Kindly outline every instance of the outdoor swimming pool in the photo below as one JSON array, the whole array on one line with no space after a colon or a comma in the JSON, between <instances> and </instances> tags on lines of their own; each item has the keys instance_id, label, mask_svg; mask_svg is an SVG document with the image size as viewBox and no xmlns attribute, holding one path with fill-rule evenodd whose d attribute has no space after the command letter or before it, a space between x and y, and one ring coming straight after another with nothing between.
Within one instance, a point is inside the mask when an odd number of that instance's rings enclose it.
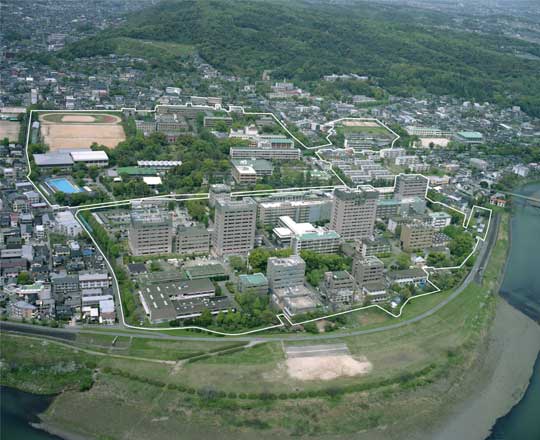
<instances>
[{"instance_id":1,"label":"outdoor swimming pool","mask_svg":"<svg viewBox=\"0 0 540 440\"><path fill-rule=\"evenodd\" d=\"M66 178L55 178L53 179L48 179L46 182L49 187L55 191L60 191L69 194L78 193L83 191L83 190Z\"/></svg>"}]
</instances>

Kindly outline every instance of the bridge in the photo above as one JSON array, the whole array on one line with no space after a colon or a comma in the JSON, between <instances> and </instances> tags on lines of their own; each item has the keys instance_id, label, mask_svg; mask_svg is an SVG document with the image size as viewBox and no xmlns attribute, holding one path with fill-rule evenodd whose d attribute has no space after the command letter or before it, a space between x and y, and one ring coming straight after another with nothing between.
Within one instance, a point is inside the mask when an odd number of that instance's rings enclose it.
<instances>
[{"instance_id":1,"label":"bridge","mask_svg":"<svg viewBox=\"0 0 540 440\"><path fill-rule=\"evenodd\" d=\"M540 198L538 198L527 196L521 194L511 193L513 192L497 191L503 194L518 198L531 202L531 205L536 207L540 207Z\"/></svg>"}]
</instances>

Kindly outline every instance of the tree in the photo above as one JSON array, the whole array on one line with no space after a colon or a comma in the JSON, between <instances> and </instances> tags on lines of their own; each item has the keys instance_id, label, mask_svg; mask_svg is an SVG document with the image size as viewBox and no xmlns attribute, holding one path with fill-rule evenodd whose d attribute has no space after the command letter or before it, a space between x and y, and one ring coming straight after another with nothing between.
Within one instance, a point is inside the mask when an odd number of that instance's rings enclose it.
<instances>
[{"instance_id":1,"label":"tree","mask_svg":"<svg viewBox=\"0 0 540 440\"><path fill-rule=\"evenodd\" d=\"M150 264L150 271L153 272L161 271L162 270L161 266L159 262L155 260L152 260Z\"/></svg>"},{"instance_id":2,"label":"tree","mask_svg":"<svg viewBox=\"0 0 540 440\"><path fill-rule=\"evenodd\" d=\"M401 270L409 268L411 264L410 256L408 254L402 253L396 259L395 264L397 265L398 269L402 269Z\"/></svg>"},{"instance_id":3,"label":"tree","mask_svg":"<svg viewBox=\"0 0 540 440\"><path fill-rule=\"evenodd\" d=\"M246 268L246 264L242 258L238 256L231 256L229 259L229 263L230 265L233 269L234 270L238 272L245 272Z\"/></svg>"},{"instance_id":4,"label":"tree","mask_svg":"<svg viewBox=\"0 0 540 440\"><path fill-rule=\"evenodd\" d=\"M197 319L197 322L199 326L206 327L212 324L212 315L209 309L204 309L201 314Z\"/></svg>"},{"instance_id":5,"label":"tree","mask_svg":"<svg viewBox=\"0 0 540 440\"><path fill-rule=\"evenodd\" d=\"M17 279L17 283L20 285L25 285L32 284L33 281L31 276L29 272L24 271L19 273Z\"/></svg>"}]
</instances>

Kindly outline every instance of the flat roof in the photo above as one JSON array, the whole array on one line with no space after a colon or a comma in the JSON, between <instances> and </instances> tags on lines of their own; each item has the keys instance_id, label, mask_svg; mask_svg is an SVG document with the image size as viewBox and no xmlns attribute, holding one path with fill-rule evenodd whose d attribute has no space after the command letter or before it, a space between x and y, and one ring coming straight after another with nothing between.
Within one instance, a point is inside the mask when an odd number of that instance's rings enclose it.
<instances>
[{"instance_id":1,"label":"flat roof","mask_svg":"<svg viewBox=\"0 0 540 440\"><path fill-rule=\"evenodd\" d=\"M144 183L150 186L162 185L162 181L161 177L157 176L144 176L143 179Z\"/></svg>"},{"instance_id":2,"label":"flat roof","mask_svg":"<svg viewBox=\"0 0 540 440\"><path fill-rule=\"evenodd\" d=\"M75 151L72 151L70 154L74 162L83 161L108 161L108 156L105 151L97 150L99 151L87 150L79 150Z\"/></svg>"},{"instance_id":3,"label":"flat roof","mask_svg":"<svg viewBox=\"0 0 540 440\"><path fill-rule=\"evenodd\" d=\"M157 170L155 168L151 167L145 167L130 166L126 167L121 167L117 169L118 174L139 175L144 176L144 175L148 176L155 175L157 174Z\"/></svg>"},{"instance_id":4,"label":"flat roof","mask_svg":"<svg viewBox=\"0 0 540 440\"><path fill-rule=\"evenodd\" d=\"M69 153L55 152L54 153L34 154L33 157L35 162L37 166L63 166L68 165L70 166L74 164L74 161Z\"/></svg>"},{"instance_id":5,"label":"flat roof","mask_svg":"<svg viewBox=\"0 0 540 440\"><path fill-rule=\"evenodd\" d=\"M457 133L457 135L464 138L477 139L482 139L483 137L482 133L481 133L474 131L461 131Z\"/></svg>"},{"instance_id":6,"label":"flat roof","mask_svg":"<svg viewBox=\"0 0 540 440\"><path fill-rule=\"evenodd\" d=\"M209 264L200 265L194 266L184 267L184 270L189 279L203 278L207 277L209 278L217 276L225 276L225 268L219 263L211 263Z\"/></svg>"},{"instance_id":7,"label":"flat roof","mask_svg":"<svg viewBox=\"0 0 540 440\"><path fill-rule=\"evenodd\" d=\"M268 284L268 281L265 275L261 273L257 273L253 274L243 274L239 276L240 281L244 284L251 285L251 286L266 285Z\"/></svg>"}]
</instances>

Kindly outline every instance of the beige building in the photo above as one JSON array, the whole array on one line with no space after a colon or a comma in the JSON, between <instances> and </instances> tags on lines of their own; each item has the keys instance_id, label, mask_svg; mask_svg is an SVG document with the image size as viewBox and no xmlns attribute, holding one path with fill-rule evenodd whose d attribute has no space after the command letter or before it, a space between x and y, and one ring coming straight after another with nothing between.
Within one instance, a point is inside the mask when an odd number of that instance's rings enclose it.
<instances>
[{"instance_id":1,"label":"beige building","mask_svg":"<svg viewBox=\"0 0 540 440\"><path fill-rule=\"evenodd\" d=\"M407 252L419 249L424 249L432 246L433 238L436 229L427 223L417 222L407 224L403 224L401 228L401 233L400 238L402 249Z\"/></svg>"},{"instance_id":2,"label":"beige building","mask_svg":"<svg viewBox=\"0 0 540 440\"><path fill-rule=\"evenodd\" d=\"M156 208L144 210L136 210L131 212L130 224L128 232L130 250L134 256L166 254L171 253L172 249L172 222L169 214Z\"/></svg>"},{"instance_id":3,"label":"beige building","mask_svg":"<svg viewBox=\"0 0 540 440\"><path fill-rule=\"evenodd\" d=\"M395 194L395 198L398 200L402 200L407 198L416 197L423 199L425 198L428 185L428 179L422 175L414 174L401 174L396 177Z\"/></svg>"},{"instance_id":4,"label":"beige building","mask_svg":"<svg viewBox=\"0 0 540 440\"><path fill-rule=\"evenodd\" d=\"M273 257L269 258L267 264L267 276L269 288L273 290L278 289L282 289L294 286L303 285L306 265L303 259L297 255L291 255L293 256L283 258Z\"/></svg>"},{"instance_id":5,"label":"beige building","mask_svg":"<svg viewBox=\"0 0 540 440\"><path fill-rule=\"evenodd\" d=\"M379 193L372 187L368 185L361 185L357 189L345 188L346 189L339 188L334 191L334 202L329 229L336 231L343 239L368 238L372 237L376 220L377 204Z\"/></svg>"},{"instance_id":6,"label":"beige building","mask_svg":"<svg viewBox=\"0 0 540 440\"><path fill-rule=\"evenodd\" d=\"M210 235L207 229L201 225L195 226L179 226L174 241L174 253L179 254L208 254L210 245Z\"/></svg>"},{"instance_id":7,"label":"beige building","mask_svg":"<svg viewBox=\"0 0 540 440\"><path fill-rule=\"evenodd\" d=\"M362 287L367 283L379 282L383 279L384 273L384 264L381 260L374 256L370 256L363 258L356 258L353 263L353 275L358 287Z\"/></svg>"},{"instance_id":8,"label":"beige building","mask_svg":"<svg viewBox=\"0 0 540 440\"><path fill-rule=\"evenodd\" d=\"M257 203L251 198L245 198L240 200L216 200L215 208L214 227L214 233L212 239L212 243L214 251L218 256L229 255L244 255L250 252L254 246L254 242L256 226Z\"/></svg>"}]
</instances>

